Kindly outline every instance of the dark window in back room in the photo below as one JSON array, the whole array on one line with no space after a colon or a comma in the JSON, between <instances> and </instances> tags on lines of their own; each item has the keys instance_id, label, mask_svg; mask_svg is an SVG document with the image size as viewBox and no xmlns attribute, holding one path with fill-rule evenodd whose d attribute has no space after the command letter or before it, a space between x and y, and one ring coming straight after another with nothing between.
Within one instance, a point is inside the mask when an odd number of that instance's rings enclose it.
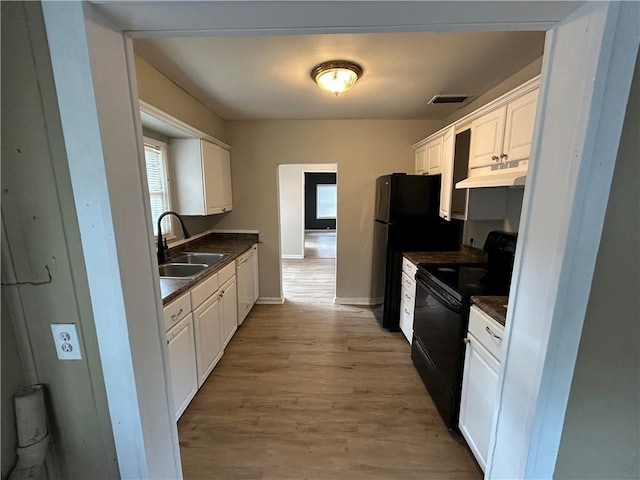
<instances>
[{"instance_id":1,"label":"dark window in back room","mask_svg":"<svg viewBox=\"0 0 640 480\"><path fill-rule=\"evenodd\" d=\"M337 173L313 173L307 172L305 175L305 230L336 230L336 183Z\"/></svg>"}]
</instances>

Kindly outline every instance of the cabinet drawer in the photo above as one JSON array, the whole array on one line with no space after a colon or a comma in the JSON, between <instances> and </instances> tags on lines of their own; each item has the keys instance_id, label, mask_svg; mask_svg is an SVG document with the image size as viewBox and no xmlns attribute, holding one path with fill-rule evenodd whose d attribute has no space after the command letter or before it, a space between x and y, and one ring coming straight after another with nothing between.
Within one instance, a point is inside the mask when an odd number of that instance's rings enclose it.
<instances>
[{"instance_id":1,"label":"cabinet drawer","mask_svg":"<svg viewBox=\"0 0 640 480\"><path fill-rule=\"evenodd\" d=\"M164 307L163 311L165 330L166 331L173 327L178 322L185 317L191 312L191 300L190 293L187 292Z\"/></svg>"},{"instance_id":2,"label":"cabinet drawer","mask_svg":"<svg viewBox=\"0 0 640 480\"><path fill-rule=\"evenodd\" d=\"M236 273L235 264L232 262L217 273L219 285L222 285L228 281Z\"/></svg>"},{"instance_id":3,"label":"cabinet drawer","mask_svg":"<svg viewBox=\"0 0 640 480\"><path fill-rule=\"evenodd\" d=\"M417 267L409 260L405 257L403 257L403 259L402 270L408 275L411 280L415 279L415 276L417 272Z\"/></svg>"},{"instance_id":4,"label":"cabinet drawer","mask_svg":"<svg viewBox=\"0 0 640 480\"><path fill-rule=\"evenodd\" d=\"M402 275L402 288L407 290L407 291L411 296L411 297L415 298L416 287L416 283L413 277L408 276L407 274L403 272Z\"/></svg>"},{"instance_id":5,"label":"cabinet drawer","mask_svg":"<svg viewBox=\"0 0 640 480\"><path fill-rule=\"evenodd\" d=\"M399 322L401 330L410 344L412 342L413 332L413 324L414 314L413 303L411 307L406 304L403 297L400 307L400 317Z\"/></svg>"},{"instance_id":6,"label":"cabinet drawer","mask_svg":"<svg viewBox=\"0 0 640 480\"><path fill-rule=\"evenodd\" d=\"M216 273L207 278L203 281L190 290L191 298L192 309L196 309L200 305L219 288L219 284L218 273Z\"/></svg>"},{"instance_id":7,"label":"cabinet drawer","mask_svg":"<svg viewBox=\"0 0 640 480\"><path fill-rule=\"evenodd\" d=\"M469 331L491 354L495 356L498 361L502 362L502 340L504 333L504 328L498 323L483 312L477 306L473 306L470 310L469 323Z\"/></svg>"},{"instance_id":8,"label":"cabinet drawer","mask_svg":"<svg viewBox=\"0 0 640 480\"><path fill-rule=\"evenodd\" d=\"M250 258L253 254L253 251L254 250L250 249L244 253L238 257L237 256L236 262L236 266L239 266L249 260Z\"/></svg>"},{"instance_id":9,"label":"cabinet drawer","mask_svg":"<svg viewBox=\"0 0 640 480\"><path fill-rule=\"evenodd\" d=\"M413 292L414 294L407 289L403 286L401 290L401 300L413 311L414 306L415 302L415 292Z\"/></svg>"}]
</instances>

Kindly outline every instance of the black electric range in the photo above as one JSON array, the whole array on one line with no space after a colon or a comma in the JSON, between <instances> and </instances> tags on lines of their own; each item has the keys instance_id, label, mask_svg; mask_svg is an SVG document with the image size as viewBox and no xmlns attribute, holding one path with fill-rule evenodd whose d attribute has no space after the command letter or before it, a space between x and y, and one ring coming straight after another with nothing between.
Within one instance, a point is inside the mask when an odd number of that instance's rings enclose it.
<instances>
[{"instance_id":1,"label":"black electric range","mask_svg":"<svg viewBox=\"0 0 640 480\"><path fill-rule=\"evenodd\" d=\"M488 259L486 264L418 264L414 316L414 332L411 357L427 389L449 429L457 430L464 357L464 339L467 331L471 295L508 295L516 244L516 234L494 231L489 234L484 246Z\"/></svg>"}]
</instances>

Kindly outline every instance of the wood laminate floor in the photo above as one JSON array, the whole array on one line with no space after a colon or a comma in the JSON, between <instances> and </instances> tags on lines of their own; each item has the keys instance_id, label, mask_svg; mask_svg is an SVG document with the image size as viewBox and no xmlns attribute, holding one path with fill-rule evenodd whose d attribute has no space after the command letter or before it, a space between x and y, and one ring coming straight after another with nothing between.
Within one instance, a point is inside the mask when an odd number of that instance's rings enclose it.
<instances>
[{"instance_id":1,"label":"wood laminate floor","mask_svg":"<svg viewBox=\"0 0 640 480\"><path fill-rule=\"evenodd\" d=\"M421 479L480 479L482 475L467 449L449 435L411 362L409 345L401 334L382 331L369 308L332 305L333 291L323 296L317 287L326 278L333 278L333 259L310 259L315 271L311 278L296 282L293 296L283 305L256 305L229 344L222 359L196 396L178 424L184 475L186 479L368 479L400 480Z\"/></svg>"}]
</instances>

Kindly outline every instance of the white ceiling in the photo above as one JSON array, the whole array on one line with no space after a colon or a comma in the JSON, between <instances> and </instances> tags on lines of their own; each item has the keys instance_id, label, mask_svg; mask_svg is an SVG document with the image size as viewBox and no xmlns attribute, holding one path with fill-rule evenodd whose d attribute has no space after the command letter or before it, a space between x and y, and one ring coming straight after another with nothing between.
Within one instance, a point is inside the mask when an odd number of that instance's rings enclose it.
<instances>
[{"instance_id":1,"label":"white ceiling","mask_svg":"<svg viewBox=\"0 0 640 480\"><path fill-rule=\"evenodd\" d=\"M226 119L336 119L340 118L389 119L442 119L463 105L427 105L427 101L437 94L468 94L475 98L541 56L543 52L544 32L475 32L471 33L374 33L266 36L141 38L133 40L135 51L185 90ZM322 61L345 58L363 66L364 74L352 90L337 97L322 92L309 77L311 68Z\"/></svg>"}]
</instances>

